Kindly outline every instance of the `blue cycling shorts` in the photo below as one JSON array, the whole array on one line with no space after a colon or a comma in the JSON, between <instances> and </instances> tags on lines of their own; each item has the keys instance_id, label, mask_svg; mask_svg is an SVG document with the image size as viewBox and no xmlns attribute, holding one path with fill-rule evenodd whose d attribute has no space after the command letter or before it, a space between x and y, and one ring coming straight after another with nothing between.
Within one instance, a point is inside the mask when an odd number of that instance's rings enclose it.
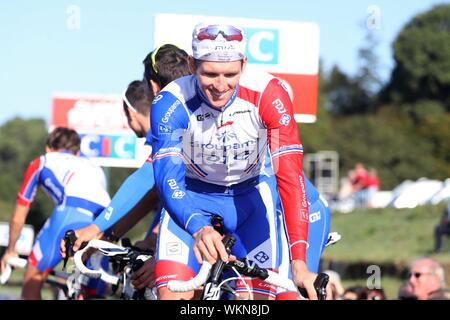
<instances>
[{"instance_id":1,"label":"blue cycling shorts","mask_svg":"<svg viewBox=\"0 0 450 320\"><path fill-rule=\"evenodd\" d=\"M240 259L245 257L256 262L259 266L282 272L279 268L283 258L288 260L283 265L289 265L289 256L288 252L281 254L282 244L287 242L287 237L281 219L280 202L277 191L275 177L260 176L251 181L247 181L229 188L210 184L203 182L187 180L187 191L195 200L196 205L206 212L219 215L223 218L225 233L232 233L237 240L231 253ZM170 217L167 211L163 208L160 220L161 224L157 246L156 283L159 288L166 285L168 280L187 280L198 272L200 268L192 249L194 241L193 237L177 225ZM258 293L275 296L277 289L260 281L252 281L252 290ZM285 268L283 274L287 277L289 268ZM237 291L246 290L238 284Z\"/></svg>"},{"instance_id":2,"label":"blue cycling shorts","mask_svg":"<svg viewBox=\"0 0 450 320\"><path fill-rule=\"evenodd\" d=\"M29 257L29 262L40 271L44 273L48 273L61 262L60 247L60 242L66 232L71 229L76 230L87 226L94 222L94 214L85 209L81 209L77 207L59 206L54 209L51 216L47 220L37 236L31 253ZM89 279L87 286L89 288L96 288L98 293L103 292L105 288L105 284L99 279ZM103 267L107 267L107 261L102 263Z\"/></svg>"}]
</instances>

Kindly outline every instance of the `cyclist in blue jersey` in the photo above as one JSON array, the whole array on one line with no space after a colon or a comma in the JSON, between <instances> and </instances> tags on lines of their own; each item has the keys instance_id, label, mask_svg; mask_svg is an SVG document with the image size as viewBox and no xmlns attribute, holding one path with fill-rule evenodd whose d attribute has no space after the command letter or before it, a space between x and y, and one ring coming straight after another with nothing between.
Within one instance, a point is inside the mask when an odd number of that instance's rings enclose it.
<instances>
[{"instance_id":1,"label":"cyclist in blue jersey","mask_svg":"<svg viewBox=\"0 0 450 320\"><path fill-rule=\"evenodd\" d=\"M110 201L106 188L106 180L103 172L100 167L93 165L87 158L79 157L80 147L80 137L75 131L67 128L58 127L51 132L46 141L45 154L31 161L26 171L24 179L18 193L15 209L10 222L9 244L1 261L1 271L3 271L8 259L17 256L15 246L39 185L42 187L55 203L55 208L36 237L32 252L29 257L23 283L22 298L34 300L41 298L41 288L49 273L61 260L58 250L58 245L67 230L75 228L81 228L91 223Z\"/></svg>"},{"instance_id":2,"label":"cyclist in blue jersey","mask_svg":"<svg viewBox=\"0 0 450 320\"><path fill-rule=\"evenodd\" d=\"M191 299L193 293L178 294L170 293L166 286L170 279L187 280L198 271L203 259L213 264L217 259L227 260L228 256L221 241L222 236L211 227L210 216L218 214L223 218L225 231L234 235L237 240L233 254L257 260L262 267L277 269L279 273L293 278L297 285L305 288L312 299L317 299L313 284L316 274L308 270L306 263L306 249L308 245L308 205L302 167L303 148L300 141L289 95L283 83L269 74L246 67L245 40L242 30L231 25L201 24L194 29L192 43L193 57L190 61L194 75L180 78L167 85L153 101L151 113L151 134L147 138L152 141L152 152L156 185L163 204L157 252L156 277L159 299ZM277 293L265 284L251 280L253 292L272 297ZM269 150L276 180L263 174L265 158ZM281 222L278 208L282 208Z\"/></svg>"},{"instance_id":3,"label":"cyclist in blue jersey","mask_svg":"<svg viewBox=\"0 0 450 320\"><path fill-rule=\"evenodd\" d=\"M123 234L159 203L153 178L152 165L149 159L122 184L109 205L90 226L76 231L78 239L74 247L75 251L78 250L80 244L84 241L102 237L105 230L110 229L109 239L115 240ZM147 55L143 62L145 68L143 82L132 81L123 95L123 104L130 128L140 137L146 134L149 130L149 118L151 101L156 93L169 82L178 77L190 74L187 59L187 52L171 44L165 44L158 47ZM133 284L139 289L147 285L148 281L153 279L154 259L148 259L143 267L133 273ZM145 240L135 244L143 249L154 249L156 245L156 236L158 228L158 223L156 219L145 238ZM60 250L62 256L65 256L65 244L62 240Z\"/></svg>"},{"instance_id":4,"label":"cyclist in blue jersey","mask_svg":"<svg viewBox=\"0 0 450 320\"><path fill-rule=\"evenodd\" d=\"M190 73L187 61L187 52L171 44L164 44L149 53L143 61L145 67L144 74L144 79L142 83L132 82L123 95L123 106L128 119L129 125L139 137L145 136L150 127L149 119L151 102L155 94L172 80ZM73 249L77 250L82 242L101 237L105 231L114 225L125 216L121 222L123 226L115 227L113 231L116 235L111 238L115 238L126 231L126 229L138 222L142 217L158 204L156 189L154 185L153 170L150 156L142 167L135 171L121 186L114 196L111 203L99 216L94 223L85 228L75 231L78 238ZM62 241L61 246L61 255L65 257L65 247Z\"/></svg>"},{"instance_id":5,"label":"cyclist in blue jersey","mask_svg":"<svg viewBox=\"0 0 450 320\"><path fill-rule=\"evenodd\" d=\"M324 244L320 237L325 234L324 230L319 230L319 226L318 222L315 226L317 225L317 228L313 228L312 227L313 232L316 229L318 230L317 233L321 235L318 237L313 238L318 240L312 240L312 236L314 232L310 233L309 237L308 238L308 242L310 243L310 250L307 250L308 262L308 266L310 266L310 260L313 261L308 257L311 256L312 251L316 252L315 256L317 257L317 266L318 264L318 259L320 258L320 254L319 250L315 249L316 248L320 245ZM148 283L149 278L153 278L153 276L148 275L152 272L146 272L146 274L142 276L140 281L137 283L133 283L138 286L143 286L147 283ZM148 185L148 177L147 179L142 176L143 180L139 185L141 187L145 187L146 182ZM310 190L315 190L315 189L311 184L307 185L307 189L308 195L310 194ZM154 60L150 57L154 56L152 52L147 58L145 59L149 61ZM310 271L311 270L312 270L316 271L314 267L314 263L311 263ZM157 217L156 218L153 225L155 225L159 222ZM326 214L322 213L324 217L321 221L326 221L325 216L326 218ZM118 214L122 213L118 210L115 210L114 214ZM148 69L152 72L154 72L154 71L153 67ZM133 202L129 202L127 205L132 205ZM152 66L153 62L151 65L150 63L146 65L148 66ZM326 236L328 233L328 231L326 231L325 239L326 241ZM90 238L83 238L86 240L90 240ZM83 237L82 231L81 233L82 237ZM312 247L315 250L311 250ZM315 244L317 241L318 245ZM126 213L125 211L122 215ZM160 87L158 88L156 89L160 89ZM309 181L305 182L309 183ZM156 49L154 52L157 51ZM130 103L133 104L133 102ZM114 203L114 198L113 201ZM150 82L153 85L152 83Z\"/></svg>"}]
</instances>

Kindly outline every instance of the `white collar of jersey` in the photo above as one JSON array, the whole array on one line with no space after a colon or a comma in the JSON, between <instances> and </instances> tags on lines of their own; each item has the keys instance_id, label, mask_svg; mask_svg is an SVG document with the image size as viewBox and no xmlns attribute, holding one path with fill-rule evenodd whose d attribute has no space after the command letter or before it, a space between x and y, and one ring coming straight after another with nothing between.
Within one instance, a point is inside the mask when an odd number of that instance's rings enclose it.
<instances>
[{"instance_id":1,"label":"white collar of jersey","mask_svg":"<svg viewBox=\"0 0 450 320\"><path fill-rule=\"evenodd\" d=\"M197 79L195 79L196 83L196 89L197 93L206 105L211 108L217 111L223 111L234 102L235 98L236 99L239 88L239 83L236 87L232 95L229 100L225 105L225 106L220 109L218 109L210 104L208 99L207 97L201 88L199 83Z\"/></svg>"}]
</instances>

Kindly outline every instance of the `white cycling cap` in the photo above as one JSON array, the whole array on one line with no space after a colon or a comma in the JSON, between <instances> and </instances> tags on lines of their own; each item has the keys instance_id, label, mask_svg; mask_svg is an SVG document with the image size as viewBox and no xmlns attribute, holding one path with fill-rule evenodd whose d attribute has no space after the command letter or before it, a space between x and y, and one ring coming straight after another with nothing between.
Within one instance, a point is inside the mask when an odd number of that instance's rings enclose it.
<instances>
[{"instance_id":1,"label":"white cycling cap","mask_svg":"<svg viewBox=\"0 0 450 320\"><path fill-rule=\"evenodd\" d=\"M192 45L193 57L200 60L225 62L241 60L245 58L246 39L243 30L240 28L235 26L223 24L214 24L200 23L195 26L192 36Z\"/></svg>"}]
</instances>

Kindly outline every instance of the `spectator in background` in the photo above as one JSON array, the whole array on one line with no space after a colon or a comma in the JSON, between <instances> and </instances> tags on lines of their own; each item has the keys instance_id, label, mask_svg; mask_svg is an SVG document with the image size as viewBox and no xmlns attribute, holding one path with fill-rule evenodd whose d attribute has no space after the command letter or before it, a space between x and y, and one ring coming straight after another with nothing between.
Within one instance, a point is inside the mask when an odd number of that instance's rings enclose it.
<instances>
[{"instance_id":1,"label":"spectator in background","mask_svg":"<svg viewBox=\"0 0 450 320\"><path fill-rule=\"evenodd\" d=\"M425 257L419 259L415 261L411 264L410 271L408 277L408 281L411 287L412 293L416 296L418 300L428 300L432 294L436 293L436 292L445 288L445 278L444 271L441 265L436 261L430 258Z\"/></svg>"},{"instance_id":2,"label":"spectator in background","mask_svg":"<svg viewBox=\"0 0 450 320\"><path fill-rule=\"evenodd\" d=\"M366 201L365 206L369 208L373 208L374 207L373 198L376 193L380 190L380 181L378 177L376 169L372 168L368 172L365 185L366 191Z\"/></svg>"},{"instance_id":3,"label":"spectator in background","mask_svg":"<svg viewBox=\"0 0 450 320\"><path fill-rule=\"evenodd\" d=\"M445 208L441 218L440 222L435 228L435 243L434 250L435 252L439 252L441 251L442 241L442 237L445 235L450 235L450 201Z\"/></svg>"},{"instance_id":4,"label":"spectator in background","mask_svg":"<svg viewBox=\"0 0 450 320\"><path fill-rule=\"evenodd\" d=\"M400 287L398 291L398 299L401 300L417 300L417 297L414 295L412 287L408 280L407 282L406 280Z\"/></svg>"},{"instance_id":5,"label":"spectator in background","mask_svg":"<svg viewBox=\"0 0 450 320\"><path fill-rule=\"evenodd\" d=\"M367 300L387 300L387 298L383 288L375 288L373 289L368 289L367 292Z\"/></svg>"},{"instance_id":6,"label":"spectator in background","mask_svg":"<svg viewBox=\"0 0 450 320\"><path fill-rule=\"evenodd\" d=\"M349 172L349 177L353 190L353 195L355 199L357 206L365 206L367 196L366 193L366 188L368 176L368 172L362 163L359 162L355 164L355 168Z\"/></svg>"},{"instance_id":7,"label":"spectator in background","mask_svg":"<svg viewBox=\"0 0 450 320\"><path fill-rule=\"evenodd\" d=\"M450 300L450 289L443 289L439 290L430 294L428 300Z\"/></svg>"},{"instance_id":8,"label":"spectator in background","mask_svg":"<svg viewBox=\"0 0 450 320\"><path fill-rule=\"evenodd\" d=\"M345 291L341 282L341 278L339 274L335 271L331 270L327 270L323 272L326 273L329 277L329 283L332 293L332 300L340 300Z\"/></svg>"},{"instance_id":9,"label":"spectator in background","mask_svg":"<svg viewBox=\"0 0 450 320\"><path fill-rule=\"evenodd\" d=\"M345 290L342 296L342 300L367 300L368 295L367 288L360 285L356 285L350 287L346 289Z\"/></svg>"}]
</instances>

